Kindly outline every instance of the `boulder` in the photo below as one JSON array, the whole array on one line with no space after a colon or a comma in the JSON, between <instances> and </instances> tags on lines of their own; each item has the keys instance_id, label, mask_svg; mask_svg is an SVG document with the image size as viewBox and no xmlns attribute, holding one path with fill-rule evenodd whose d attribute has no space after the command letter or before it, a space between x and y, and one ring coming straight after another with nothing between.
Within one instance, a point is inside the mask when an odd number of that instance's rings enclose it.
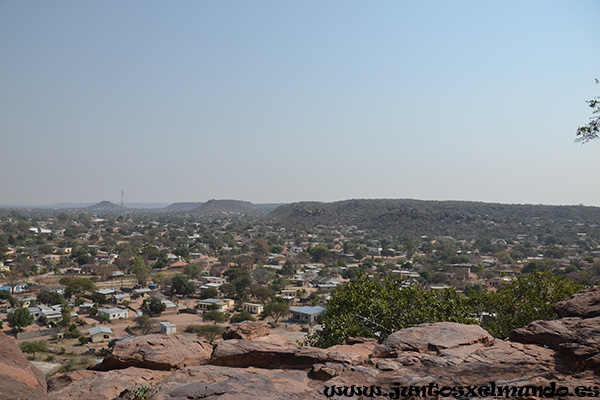
<instances>
[{"instance_id":1,"label":"boulder","mask_svg":"<svg viewBox=\"0 0 600 400\"><path fill-rule=\"evenodd\" d=\"M241 368L252 367L276 369L282 368L297 369L309 369L315 364L321 364L329 362L342 363L350 365L360 364L366 358L355 352L338 349L321 349L310 347L299 346L286 340L285 341L277 340L271 342L259 339L255 340L229 340L218 343L214 350L209 364L214 365Z\"/></svg>"},{"instance_id":2,"label":"boulder","mask_svg":"<svg viewBox=\"0 0 600 400\"><path fill-rule=\"evenodd\" d=\"M164 371L158 371L132 367L121 370L109 371L77 371L51 378L50 389L47 399L56 400L104 400L120 398L124 394L132 393L136 389L143 386L153 389L158 385L160 381L170 375L170 372Z\"/></svg>"},{"instance_id":3,"label":"boulder","mask_svg":"<svg viewBox=\"0 0 600 400\"><path fill-rule=\"evenodd\" d=\"M555 313L560 317L570 317L591 318L600 316L600 287L594 287L579 292L564 300L557 303L554 307Z\"/></svg>"},{"instance_id":4,"label":"boulder","mask_svg":"<svg viewBox=\"0 0 600 400\"><path fill-rule=\"evenodd\" d=\"M481 347L488 345L493 341L493 337L486 331L478 325L468 325L450 322L424 324L409 328L403 329L388 336L382 344L375 347L373 354L373 358L394 358L406 356L405 352L421 353L426 354L439 355L446 351L453 349L455 354L465 356ZM460 350L461 347L467 347L467 354Z\"/></svg>"},{"instance_id":5,"label":"boulder","mask_svg":"<svg viewBox=\"0 0 600 400\"><path fill-rule=\"evenodd\" d=\"M122 369L132 367L159 370L171 370L188 366L205 364L210 358L212 351L212 346L199 339L176 335L147 335L126 339L116 342L112 350L98 367L99 370Z\"/></svg>"},{"instance_id":6,"label":"boulder","mask_svg":"<svg viewBox=\"0 0 600 400\"><path fill-rule=\"evenodd\" d=\"M283 370L277 369L269 370L250 367L243 369L204 365L184 368L176 371L161 382L160 389L151 399L156 400L205 399L257 399L274 400L287 399L298 400L303 399L310 400L323 398L316 390L321 383L313 383L305 371Z\"/></svg>"},{"instance_id":7,"label":"boulder","mask_svg":"<svg viewBox=\"0 0 600 400\"><path fill-rule=\"evenodd\" d=\"M41 399L45 398L47 387L44 374L29 362L14 339L1 332L0 333L0 399Z\"/></svg>"},{"instance_id":8,"label":"boulder","mask_svg":"<svg viewBox=\"0 0 600 400\"><path fill-rule=\"evenodd\" d=\"M532 343L546 346L557 351L573 366L579 369L586 368L596 368L600 366L600 317L586 318L566 317L561 319L546 321L535 321L523 328L517 329L512 331L509 336L510 340L522 343Z\"/></svg>"},{"instance_id":9,"label":"boulder","mask_svg":"<svg viewBox=\"0 0 600 400\"><path fill-rule=\"evenodd\" d=\"M236 323L231 325L223 332L222 337L224 340L235 339L242 339L247 340L269 335L270 331L269 325L265 322L257 321L243 321L245 322Z\"/></svg>"}]
</instances>

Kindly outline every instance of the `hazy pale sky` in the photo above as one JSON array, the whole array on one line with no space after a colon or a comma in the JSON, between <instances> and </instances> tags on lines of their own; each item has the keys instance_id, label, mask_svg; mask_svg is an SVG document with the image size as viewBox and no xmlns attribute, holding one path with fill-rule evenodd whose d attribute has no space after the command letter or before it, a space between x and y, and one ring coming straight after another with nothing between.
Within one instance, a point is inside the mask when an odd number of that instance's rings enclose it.
<instances>
[{"instance_id":1,"label":"hazy pale sky","mask_svg":"<svg viewBox=\"0 0 600 400\"><path fill-rule=\"evenodd\" d=\"M490 1L255 1L4 1L0 1L0 204L40 205L61 202L119 201L123 189L126 202L204 201L213 198L232 198L256 202L329 201L353 198L403 198L523 203L600 205L600 143L574 144L575 128L586 123L592 112L585 102L600 93L594 78L600 78L600 0Z\"/></svg>"}]
</instances>

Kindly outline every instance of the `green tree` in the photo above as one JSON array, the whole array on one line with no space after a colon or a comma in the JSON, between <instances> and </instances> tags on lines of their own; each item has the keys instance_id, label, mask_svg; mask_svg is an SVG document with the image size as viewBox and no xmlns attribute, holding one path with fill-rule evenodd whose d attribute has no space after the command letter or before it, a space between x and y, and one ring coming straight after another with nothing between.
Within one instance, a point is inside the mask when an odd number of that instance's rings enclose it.
<instances>
[{"instance_id":1,"label":"green tree","mask_svg":"<svg viewBox=\"0 0 600 400\"><path fill-rule=\"evenodd\" d=\"M218 296L218 291L216 288L210 287L209 288L205 288L201 290L200 294L200 298L202 299L215 298Z\"/></svg>"},{"instance_id":2,"label":"green tree","mask_svg":"<svg viewBox=\"0 0 600 400\"><path fill-rule=\"evenodd\" d=\"M328 257L330 253L328 248L322 245L318 245L308 249L309 254L312 256L312 260L315 262L320 262L324 260Z\"/></svg>"},{"instance_id":3,"label":"green tree","mask_svg":"<svg viewBox=\"0 0 600 400\"><path fill-rule=\"evenodd\" d=\"M214 323L212 324L222 323L226 322L229 318L229 314L216 310L212 310L204 313L203 318L202 316L203 321L211 321Z\"/></svg>"},{"instance_id":4,"label":"green tree","mask_svg":"<svg viewBox=\"0 0 600 400\"><path fill-rule=\"evenodd\" d=\"M467 297L449 289L442 292L432 291L417 285L403 287L400 280L396 278L386 278L378 281L361 274L358 278L336 289L328 303L327 312L322 321L323 330L321 334L309 338L308 343L322 347L327 347L345 342L351 336L376 338L382 340L390 334L403 328L429 322L449 321L467 323L475 322L469 315L470 308Z\"/></svg>"},{"instance_id":5,"label":"green tree","mask_svg":"<svg viewBox=\"0 0 600 400\"><path fill-rule=\"evenodd\" d=\"M148 301L149 300L144 300L143 305L145 309L153 315L156 315L160 316L160 315L166 308L166 306L160 299L156 298L152 298Z\"/></svg>"},{"instance_id":6,"label":"green tree","mask_svg":"<svg viewBox=\"0 0 600 400\"><path fill-rule=\"evenodd\" d=\"M24 308L18 308L8 313L7 319L10 327L13 327L16 332L20 332L25 327L32 324L34 322L34 318L31 314L28 309Z\"/></svg>"},{"instance_id":7,"label":"green tree","mask_svg":"<svg viewBox=\"0 0 600 400\"><path fill-rule=\"evenodd\" d=\"M194 293L196 289L195 285L191 281L190 283L188 279L185 275L181 274L176 274L171 281L171 294L173 295L178 294L176 295L186 296Z\"/></svg>"},{"instance_id":8,"label":"green tree","mask_svg":"<svg viewBox=\"0 0 600 400\"><path fill-rule=\"evenodd\" d=\"M157 325L156 321L150 318L150 316L146 315L142 315L138 317L135 317L133 320L136 324L142 336L150 333L151 332L155 329Z\"/></svg>"},{"instance_id":9,"label":"green tree","mask_svg":"<svg viewBox=\"0 0 600 400\"><path fill-rule=\"evenodd\" d=\"M245 321L255 321L255 319L250 313L246 311L241 311L243 312L233 315L230 319L230 323L237 323Z\"/></svg>"},{"instance_id":10,"label":"green tree","mask_svg":"<svg viewBox=\"0 0 600 400\"><path fill-rule=\"evenodd\" d=\"M65 291L65 296L69 299L73 294L77 297L81 296L87 292L92 292L96 290L96 287L93 281L89 278L77 277L78 278L73 278L69 280L66 286Z\"/></svg>"},{"instance_id":11,"label":"green tree","mask_svg":"<svg viewBox=\"0 0 600 400\"><path fill-rule=\"evenodd\" d=\"M47 351L47 343L44 341L25 341L20 344L20 348L23 352L32 354L32 358L35 359L35 354L38 352Z\"/></svg>"},{"instance_id":12,"label":"green tree","mask_svg":"<svg viewBox=\"0 0 600 400\"><path fill-rule=\"evenodd\" d=\"M203 337L212 345L214 341L218 336L222 334L225 328L221 326L217 325L200 325L196 327L196 332L199 337Z\"/></svg>"},{"instance_id":13,"label":"green tree","mask_svg":"<svg viewBox=\"0 0 600 400\"><path fill-rule=\"evenodd\" d=\"M47 290L42 290L36 297L38 302L42 304L49 305L54 305L64 303L66 302L64 297L61 293L54 292Z\"/></svg>"},{"instance_id":14,"label":"green tree","mask_svg":"<svg viewBox=\"0 0 600 400\"><path fill-rule=\"evenodd\" d=\"M145 286L147 281L150 276L150 272L151 268L140 256L137 256L132 259L130 263L130 267L131 271L135 274L137 281L139 285Z\"/></svg>"},{"instance_id":15,"label":"green tree","mask_svg":"<svg viewBox=\"0 0 600 400\"><path fill-rule=\"evenodd\" d=\"M578 127L576 134L576 142L585 143L599 138L600 130L600 97L595 97L594 99L587 101L590 108L592 108L592 116L587 124L583 126ZM600 83L599 79L596 79L596 84Z\"/></svg>"},{"instance_id":16,"label":"green tree","mask_svg":"<svg viewBox=\"0 0 600 400\"><path fill-rule=\"evenodd\" d=\"M279 302L272 302L267 304L264 308L263 315L265 317L271 317L275 324L276 328L280 319L289 314L289 306L287 303Z\"/></svg>"},{"instance_id":17,"label":"green tree","mask_svg":"<svg viewBox=\"0 0 600 400\"><path fill-rule=\"evenodd\" d=\"M522 274L509 284L500 288L495 292L481 292L472 294L476 305L476 310L481 316L483 327L494 336L500 338L506 338L511 330L522 327L536 320L546 320L555 317L553 305L582 289L583 287L564 277L554 276L551 271L535 271L530 274Z\"/></svg>"},{"instance_id":18,"label":"green tree","mask_svg":"<svg viewBox=\"0 0 600 400\"><path fill-rule=\"evenodd\" d=\"M191 279L197 279L202 273L203 269L201 265L193 263L190 263L185 266L184 270L184 274L188 276Z\"/></svg>"}]
</instances>

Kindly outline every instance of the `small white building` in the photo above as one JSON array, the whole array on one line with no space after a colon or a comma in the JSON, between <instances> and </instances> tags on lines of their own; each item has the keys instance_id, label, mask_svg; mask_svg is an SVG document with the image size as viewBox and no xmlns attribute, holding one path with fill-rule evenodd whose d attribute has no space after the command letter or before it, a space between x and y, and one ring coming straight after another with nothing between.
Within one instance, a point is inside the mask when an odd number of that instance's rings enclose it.
<instances>
[{"instance_id":1,"label":"small white building","mask_svg":"<svg viewBox=\"0 0 600 400\"><path fill-rule=\"evenodd\" d=\"M128 311L129 310L116 307L114 308L103 308L98 310L98 316L101 317L108 319L110 321L117 319L128 318Z\"/></svg>"},{"instance_id":2,"label":"small white building","mask_svg":"<svg viewBox=\"0 0 600 400\"><path fill-rule=\"evenodd\" d=\"M290 308L291 318L292 321L303 323L307 323L311 324L317 321L317 317L326 312L326 308L318 306L312 307L306 306L300 307Z\"/></svg>"},{"instance_id":3,"label":"small white building","mask_svg":"<svg viewBox=\"0 0 600 400\"><path fill-rule=\"evenodd\" d=\"M167 321L162 321L164 322L160 322L160 333L168 335L176 333L176 325L172 323Z\"/></svg>"}]
</instances>

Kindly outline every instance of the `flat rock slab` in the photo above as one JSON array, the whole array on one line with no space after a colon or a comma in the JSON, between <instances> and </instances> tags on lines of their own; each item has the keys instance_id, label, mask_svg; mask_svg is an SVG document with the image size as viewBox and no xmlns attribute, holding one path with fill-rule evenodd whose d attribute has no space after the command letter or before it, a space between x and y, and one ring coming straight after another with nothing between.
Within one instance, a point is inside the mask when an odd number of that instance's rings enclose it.
<instances>
[{"instance_id":1,"label":"flat rock slab","mask_svg":"<svg viewBox=\"0 0 600 400\"><path fill-rule=\"evenodd\" d=\"M188 366L205 364L210 358L213 348L207 343L198 339L175 335L147 335L127 339L116 342L112 350L105 358L98 368L102 370L122 369L130 367L134 367L158 370L171 370Z\"/></svg>"},{"instance_id":2,"label":"flat rock slab","mask_svg":"<svg viewBox=\"0 0 600 400\"><path fill-rule=\"evenodd\" d=\"M56 387L58 390L51 390L48 394L47 399L54 400L110 400L120 398L122 393L129 393L141 386L154 387L158 385L160 381L168 376L172 372L151 370L132 367L123 370L105 371L77 371L54 378L55 382L51 384L51 388ZM64 387L64 383L69 383L65 386Z\"/></svg>"},{"instance_id":3,"label":"flat rock slab","mask_svg":"<svg viewBox=\"0 0 600 400\"><path fill-rule=\"evenodd\" d=\"M180 369L161 382L160 389L151 399L156 400L163 400L212 399L226 400L249 399L273 400L288 399L304 399L308 400L317 399L322 400L323 396L318 393L316 389L320 384L315 384L304 371L292 370L246 368L242 369L206 365Z\"/></svg>"},{"instance_id":4,"label":"flat rock slab","mask_svg":"<svg viewBox=\"0 0 600 400\"><path fill-rule=\"evenodd\" d=\"M454 349L464 346L478 345L482 346L490 344L494 339L490 334L478 325L468 325L450 322L441 322L439 323L424 324L398 331L388 336L382 345L376 347L373 354L373 358L393 358L402 356L404 352L409 352L437 354L444 350L450 349ZM471 346L470 350L472 353L473 349Z\"/></svg>"}]
</instances>

